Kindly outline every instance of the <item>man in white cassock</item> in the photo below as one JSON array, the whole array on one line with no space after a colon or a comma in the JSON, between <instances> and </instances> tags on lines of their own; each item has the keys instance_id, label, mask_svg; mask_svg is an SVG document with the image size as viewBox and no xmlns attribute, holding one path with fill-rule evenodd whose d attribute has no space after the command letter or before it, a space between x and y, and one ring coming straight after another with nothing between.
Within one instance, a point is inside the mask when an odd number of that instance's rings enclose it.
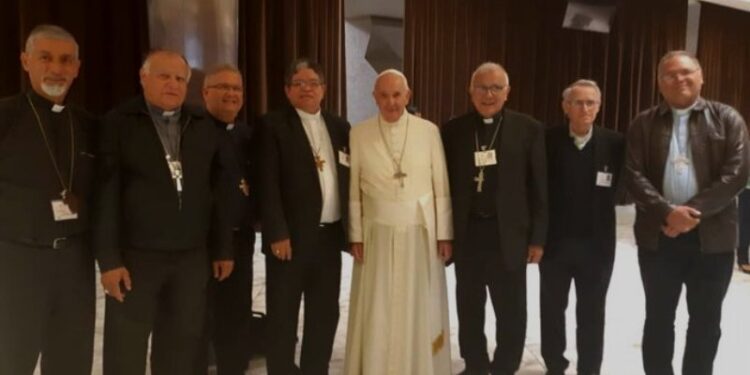
<instances>
[{"instance_id":1,"label":"man in white cassock","mask_svg":"<svg viewBox=\"0 0 750 375\"><path fill-rule=\"evenodd\" d=\"M352 128L351 135L350 223L349 230L352 254L355 260L352 282L345 366L346 375L418 375L451 374L450 340L446 284L444 266L452 254L452 228L450 195L444 154L438 127L430 122L409 114L405 109L411 95L405 75L396 70L386 70L377 77L373 94L380 113Z\"/></svg>"}]
</instances>

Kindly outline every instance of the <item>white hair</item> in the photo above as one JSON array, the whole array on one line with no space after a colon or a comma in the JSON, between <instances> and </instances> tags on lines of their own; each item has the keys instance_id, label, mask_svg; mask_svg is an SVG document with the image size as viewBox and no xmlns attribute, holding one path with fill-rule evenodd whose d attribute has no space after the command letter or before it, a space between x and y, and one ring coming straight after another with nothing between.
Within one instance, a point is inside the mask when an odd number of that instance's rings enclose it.
<instances>
[{"instance_id":1,"label":"white hair","mask_svg":"<svg viewBox=\"0 0 750 375\"><path fill-rule=\"evenodd\" d=\"M601 91L596 82L592 80L586 79L579 79L572 83L567 87L563 90L562 95L563 100L568 101L571 94L574 88L579 87L588 87L593 88L600 100L601 100Z\"/></svg>"},{"instance_id":2,"label":"white hair","mask_svg":"<svg viewBox=\"0 0 750 375\"><path fill-rule=\"evenodd\" d=\"M472 74L470 82L470 87L473 87L474 82L477 75L492 71L500 71L505 77L506 85L509 85L509 77L505 68L501 65L497 63L493 62L484 62L477 67Z\"/></svg>"},{"instance_id":3,"label":"white hair","mask_svg":"<svg viewBox=\"0 0 750 375\"><path fill-rule=\"evenodd\" d=\"M405 86L408 91L411 91L406 76L400 71L396 69L387 69L378 74L375 81L377 83L383 77L387 75L394 75L399 77L402 79Z\"/></svg>"},{"instance_id":4,"label":"white hair","mask_svg":"<svg viewBox=\"0 0 750 375\"><path fill-rule=\"evenodd\" d=\"M180 58L184 62L187 69L186 81L189 82L192 74L192 70L188 62L184 56L180 53L168 50L161 49L157 49L152 51L148 53L141 67L141 70L143 73L150 74L151 58L156 55L161 54L176 56Z\"/></svg>"}]
</instances>

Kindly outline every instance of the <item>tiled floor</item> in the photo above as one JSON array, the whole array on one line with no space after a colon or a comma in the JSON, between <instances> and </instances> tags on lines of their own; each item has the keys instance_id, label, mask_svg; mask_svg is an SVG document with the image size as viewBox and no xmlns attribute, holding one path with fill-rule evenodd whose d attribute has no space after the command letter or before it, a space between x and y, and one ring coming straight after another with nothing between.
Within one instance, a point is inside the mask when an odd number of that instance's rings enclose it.
<instances>
[{"instance_id":1,"label":"tiled floor","mask_svg":"<svg viewBox=\"0 0 750 375\"><path fill-rule=\"evenodd\" d=\"M644 315L644 299L638 269L632 230L634 211L632 207L625 207L618 211L618 232L617 257L608 297L605 354L602 374L621 375L643 374L640 351L640 340ZM750 324L746 324L750 317L750 276L735 271L725 302L722 326L723 334L715 364L714 375L750 375ZM538 273L536 266L530 266L528 274L528 322L526 346L521 370L516 374L528 375L545 373L540 351ZM341 291L341 317L337 333L331 367L331 374L340 374L343 366L351 266L351 258L345 257ZM447 268L451 314L451 338L454 374L463 369L463 363L458 353L454 289L455 281L453 266ZM265 310L264 265L263 256L256 252L255 260L254 309ZM675 370L679 373L687 319L683 296L676 321ZM101 349L103 302L103 295L99 289L98 312L94 374L101 374ZM575 359L575 321L573 309L568 310L568 358ZM251 361L249 374L266 375L265 362L262 358ZM494 321L492 312L488 309L486 332L494 332ZM494 334L488 334L488 350L494 348ZM571 291L571 306L576 301ZM571 369L575 368L573 359Z\"/></svg>"}]
</instances>

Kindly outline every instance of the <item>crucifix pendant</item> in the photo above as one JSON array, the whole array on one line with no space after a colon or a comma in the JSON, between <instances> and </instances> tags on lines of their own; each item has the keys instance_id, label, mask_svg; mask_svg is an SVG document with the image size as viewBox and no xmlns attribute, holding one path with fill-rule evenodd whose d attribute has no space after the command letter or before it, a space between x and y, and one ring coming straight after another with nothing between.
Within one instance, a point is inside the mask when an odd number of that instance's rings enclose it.
<instances>
[{"instance_id":1,"label":"crucifix pendant","mask_svg":"<svg viewBox=\"0 0 750 375\"><path fill-rule=\"evenodd\" d=\"M178 193L181 193L183 189L183 173L181 163L180 161L168 161L168 165L171 173L171 176L175 184L176 189Z\"/></svg>"},{"instance_id":2,"label":"crucifix pendant","mask_svg":"<svg viewBox=\"0 0 750 375\"><path fill-rule=\"evenodd\" d=\"M321 158L319 154L316 154L314 157L314 161L316 166L321 173L322 173L325 162L325 160Z\"/></svg>"},{"instance_id":3,"label":"crucifix pendant","mask_svg":"<svg viewBox=\"0 0 750 375\"><path fill-rule=\"evenodd\" d=\"M400 185L403 189L404 185L404 178L408 175L399 169L393 176L394 179L396 179L400 180Z\"/></svg>"},{"instance_id":4,"label":"crucifix pendant","mask_svg":"<svg viewBox=\"0 0 750 375\"><path fill-rule=\"evenodd\" d=\"M473 179L477 184L476 192L482 192L482 187L483 183L485 180L483 170L485 169L481 168L477 176Z\"/></svg>"}]
</instances>

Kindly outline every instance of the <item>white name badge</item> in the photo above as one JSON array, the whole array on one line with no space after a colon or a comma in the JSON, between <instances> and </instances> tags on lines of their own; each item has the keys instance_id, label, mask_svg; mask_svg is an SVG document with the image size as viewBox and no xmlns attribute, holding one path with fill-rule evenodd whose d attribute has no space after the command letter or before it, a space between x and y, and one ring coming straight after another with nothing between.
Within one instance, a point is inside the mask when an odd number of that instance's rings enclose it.
<instances>
[{"instance_id":1,"label":"white name badge","mask_svg":"<svg viewBox=\"0 0 750 375\"><path fill-rule=\"evenodd\" d=\"M604 172L597 172L596 185L596 186L605 187L611 187L612 185L613 176L612 173Z\"/></svg>"},{"instance_id":2,"label":"white name badge","mask_svg":"<svg viewBox=\"0 0 750 375\"><path fill-rule=\"evenodd\" d=\"M338 155L339 163L347 167L350 167L350 155L347 153L343 151L339 150L338 153Z\"/></svg>"},{"instance_id":3,"label":"white name badge","mask_svg":"<svg viewBox=\"0 0 750 375\"><path fill-rule=\"evenodd\" d=\"M495 150L489 150L485 151L477 151L474 153L475 163L475 167L481 167L488 166L497 164L496 154Z\"/></svg>"},{"instance_id":4,"label":"white name badge","mask_svg":"<svg viewBox=\"0 0 750 375\"><path fill-rule=\"evenodd\" d=\"M66 203L62 200L52 200L51 205L53 216L55 221L61 221L77 219L78 217L77 213L74 213Z\"/></svg>"}]
</instances>

